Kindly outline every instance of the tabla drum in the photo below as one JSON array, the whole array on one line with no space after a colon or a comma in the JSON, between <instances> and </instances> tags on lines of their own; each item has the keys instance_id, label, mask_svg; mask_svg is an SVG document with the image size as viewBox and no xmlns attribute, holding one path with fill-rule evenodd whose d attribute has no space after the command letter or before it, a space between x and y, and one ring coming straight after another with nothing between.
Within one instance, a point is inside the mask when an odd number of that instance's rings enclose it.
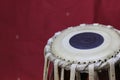
<instances>
[{"instance_id":1,"label":"tabla drum","mask_svg":"<svg viewBox=\"0 0 120 80\"><path fill-rule=\"evenodd\" d=\"M88 80L99 80L101 75L102 75L102 80L107 80L103 77L105 77L105 73L109 74L108 75L108 80L117 80L116 77L116 65L119 65L120 55L120 34L119 30L118 30L113 27L109 25L93 24L82 24L74 27L70 27L66 29L59 32L55 33L55 35L49 39L44 51L45 60L44 67L43 80L48 80L49 76L53 78L49 80L83 80L80 78L84 75L81 74L87 73L88 75ZM51 68L50 69L50 65L51 61L53 63L52 68L53 68L53 72L49 72ZM69 76L69 78L65 79L65 78L68 73ZM48 75L49 73L54 75ZM68 72L67 74L66 72L67 70Z\"/></svg>"}]
</instances>

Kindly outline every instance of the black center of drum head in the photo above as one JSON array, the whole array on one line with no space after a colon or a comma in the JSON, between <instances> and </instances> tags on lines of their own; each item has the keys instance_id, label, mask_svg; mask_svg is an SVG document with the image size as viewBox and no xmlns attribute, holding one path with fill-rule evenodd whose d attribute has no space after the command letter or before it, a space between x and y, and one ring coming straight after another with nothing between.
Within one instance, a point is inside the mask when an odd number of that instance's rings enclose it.
<instances>
[{"instance_id":1,"label":"black center of drum head","mask_svg":"<svg viewBox=\"0 0 120 80\"><path fill-rule=\"evenodd\" d=\"M77 34L70 38L69 42L72 47L79 49L90 49L95 48L101 45L104 41L104 39L100 34L91 32L83 32L85 33L81 33Z\"/></svg>"}]
</instances>

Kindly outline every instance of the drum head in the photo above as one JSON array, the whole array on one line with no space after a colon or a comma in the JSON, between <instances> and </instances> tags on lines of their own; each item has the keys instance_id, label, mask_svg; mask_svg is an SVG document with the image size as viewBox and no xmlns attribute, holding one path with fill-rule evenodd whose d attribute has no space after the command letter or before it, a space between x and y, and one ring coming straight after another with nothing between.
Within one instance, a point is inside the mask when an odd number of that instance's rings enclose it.
<instances>
[{"instance_id":1,"label":"drum head","mask_svg":"<svg viewBox=\"0 0 120 80\"><path fill-rule=\"evenodd\" d=\"M54 40L51 47L51 51L56 57L69 61L73 62L85 63L94 62L103 61L109 59L114 56L116 55L119 50L120 46L120 37L118 32L113 29L115 28L109 28L103 25L84 25L86 26L81 26L73 27L63 30Z\"/></svg>"}]
</instances>

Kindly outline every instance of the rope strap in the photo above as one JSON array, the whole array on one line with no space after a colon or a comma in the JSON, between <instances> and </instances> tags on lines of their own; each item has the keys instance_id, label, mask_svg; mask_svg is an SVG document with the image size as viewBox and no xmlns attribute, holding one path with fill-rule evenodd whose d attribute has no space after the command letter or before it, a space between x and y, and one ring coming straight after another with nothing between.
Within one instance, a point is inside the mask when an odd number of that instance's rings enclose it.
<instances>
[{"instance_id":1,"label":"rope strap","mask_svg":"<svg viewBox=\"0 0 120 80\"><path fill-rule=\"evenodd\" d=\"M54 80L59 80L59 74L58 67L58 63L61 61L57 59L54 61Z\"/></svg>"},{"instance_id":2,"label":"rope strap","mask_svg":"<svg viewBox=\"0 0 120 80\"><path fill-rule=\"evenodd\" d=\"M76 72L76 80L81 80L81 77L80 72Z\"/></svg>"},{"instance_id":3,"label":"rope strap","mask_svg":"<svg viewBox=\"0 0 120 80\"><path fill-rule=\"evenodd\" d=\"M108 61L110 67L109 72L109 79L112 80L116 80L115 73L115 64L114 59L112 59Z\"/></svg>"},{"instance_id":4,"label":"rope strap","mask_svg":"<svg viewBox=\"0 0 120 80\"><path fill-rule=\"evenodd\" d=\"M62 65L61 72L61 80L64 80L64 71L66 66L70 64L69 62L60 62L62 63L58 63Z\"/></svg>"},{"instance_id":5,"label":"rope strap","mask_svg":"<svg viewBox=\"0 0 120 80\"><path fill-rule=\"evenodd\" d=\"M94 64L90 64L88 67L89 71L89 80L95 80L95 75L94 66L95 68Z\"/></svg>"},{"instance_id":6,"label":"rope strap","mask_svg":"<svg viewBox=\"0 0 120 80\"><path fill-rule=\"evenodd\" d=\"M48 74L48 70L50 62L48 59L48 58L51 54L52 53L48 53L47 55L46 53L45 59L44 66L43 79L43 80L47 80Z\"/></svg>"},{"instance_id":7,"label":"rope strap","mask_svg":"<svg viewBox=\"0 0 120 80\"><path fill-rule=\"evenodd\" d=\"M61 80L64 80L64 68L62 68L61 71Z\"/></svg>"},{"instance_id":8,"label":"rope strap","mask_svg":"<svg viewBox=\"0 0 120 80\"><path fill-rule=\"evenodd\" d=\"M75 76L76 70L75 71L77 64L73 64L71 65L70 74L70 80L75 80Z\"/></svg>"}]
</instances>

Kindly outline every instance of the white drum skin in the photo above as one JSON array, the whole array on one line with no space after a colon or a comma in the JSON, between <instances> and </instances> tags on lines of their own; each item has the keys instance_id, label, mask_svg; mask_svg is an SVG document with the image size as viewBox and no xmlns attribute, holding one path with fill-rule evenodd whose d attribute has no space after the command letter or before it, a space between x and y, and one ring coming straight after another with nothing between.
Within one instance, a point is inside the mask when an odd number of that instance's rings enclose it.
<instances>
[{"instance_id":1,"label":"white drum skin","mask_svg":"<svg viewBox=\"0 0 120 80\"><path fill-rule=\"evenodd\" d=\"M98 26L94 25L87 25L85 26L81 26L69 28L61 32L61 34L57 36L58 37L54 39L51 50L53 54L61 58L62 59L64 59L68 61L68 60L72 62L75 61L75 62L86 63L93 62L97 61L96 62L101 60L103 61L112 57L113 56L115 56L117 54L116 51L119 51L120 45L120 37L117 32L107 27L102 25ZM104 40L104 42L99 46L95 48L89 49L77 49L71 46L69 43L70 38L75 35L79 33L83 33L85 32L92 32L97 33L103 36Z\"/></svg>"}]
</instances>

